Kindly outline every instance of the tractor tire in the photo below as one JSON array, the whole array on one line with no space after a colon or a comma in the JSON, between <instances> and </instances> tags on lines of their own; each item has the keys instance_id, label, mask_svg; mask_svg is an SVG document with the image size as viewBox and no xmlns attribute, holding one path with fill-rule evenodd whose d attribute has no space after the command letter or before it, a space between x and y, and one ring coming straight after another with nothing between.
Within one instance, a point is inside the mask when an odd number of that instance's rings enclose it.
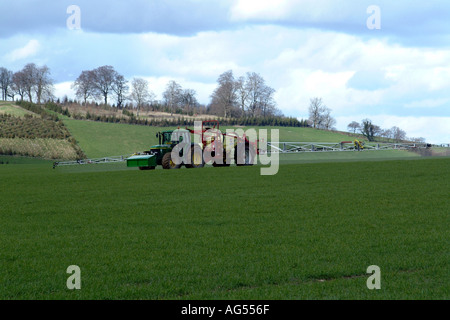
<instances>
[{"instance_id":1,"label":"tractor tire","mask_svg":"<svg viewBox=\"0 0 450 320\"><path fill-rule=\"evenodd\" d=\"M237 166L252 166L254 165L255 157L255 153L252 147L247 143L245 144L244 157L244 163L238 163L238 148L236 145L235 150L234 159Z\"/></svg>"},{"instance_id":2,"label":"tractor tire","mask_svg":"<svg viewBox=\"0 0 450 320\"><path fill-rule=\"evenodd\" d=\"M139 170L155 170L155 167L153 166L149 166L151 167L139 167Z\"/></svg>"},{"instance_id":3,"label":"tractor tire","mask_svg":"<svg viewBox=\"0 0 450 320\"><path fill-rule=\"evenodd\" d=\"M226 150L224 148L223 153L223 160L222 164L218 164L215 162L212 163L213 167L229 167L230 165L230 163L226 163L227 158L226 154Z\"/></svg>"},{"instance_id":4,"label":"tractor tire","mask_svg":"<svg viewBox=\"0 0 450 320\"><path fill-rule=\"evenodd\" d=\"M162 159L162 163L163 169L179 169L181 165L177 165L172 161L171 154L170 152L169 152L165 154Z\"/></svg>"},{"instance_id":5,"label":"tractor tire","mask_svg":"<svg viewBox=\"0 0 450 320\"><path fill-rule=\"evenodd\" d=\"M185 164L186 168L200 168L204 167L205 163L203 157L203 153L199 145L192 145L187 155L187 159L190 159L190 164Z\"/></svg>"}]
</instances>

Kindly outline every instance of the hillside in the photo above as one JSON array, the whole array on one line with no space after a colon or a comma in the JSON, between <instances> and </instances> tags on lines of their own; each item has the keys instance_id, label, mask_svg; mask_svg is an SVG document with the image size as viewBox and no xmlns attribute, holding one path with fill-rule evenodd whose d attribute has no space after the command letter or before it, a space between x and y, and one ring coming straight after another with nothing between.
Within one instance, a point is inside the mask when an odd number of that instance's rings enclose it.
<instances>
[{"instance_id":1,"label":"hillside","mask_svg":"<svg viewBox=\"0 0 450 320\"><path fill-rule=\"evenodd\" d=\"M64 123L72 135L76 139L78 144L89 158L95 158L109 156L127 155L136 152L144 151L148 147L157 143L156 133L160 131L175 129L174 127L171 128L108 123L100 122L65 119ZM270 129L278 129L280 134L280 141L287 142L338 142L351 140L355 138L343 133L320 130L309 128L287 127L256 127L257 130L262 129L267 129L270 138ZM247 127L237 127L225 126L220 128L223 132L227 129L239 129L247 130Z\"/></svg>"},{"instance_id":2,"label":"hillside","mask_svg":"<svg viewBox=\"0 0 450 320\"><path fill-rule=\"evenodd\" d=\"M56 159L76 159L80 153L79 145L87 157L92 158L116 155L125 155L144 150L157 143L156 132L164 130L175 129L175 127L158 127L73 119L74 115L84 117L89 113L89 117L103 117L130 118L120 111L95 107L70 106L66 107L54 104L47 105L43 108L25 102L19 106L10 102L0 102L0 115L4 120L0 129L0 153L8 155L20 155ZM270 138L270 129L279 129L281 141L336 142L350 139L347 135L343 133L296 127L266 127L258 127L258 129L267 129ZM143 112L142 118L166 119L177 119L196 120L205 119L204 114L193 117L175 115L171 118L170 114L151 112ZM250 127L222 126L221 130L240 128L246 130ZM65 134L57 133L59 127Z\"/></svg>"},{"instance_id":3,"label":"hillside","mask_svg":"<svg viewBox=\"0 0 450 320\"><path fill-rule=\"evenodd\" d=\"M12 115L18 117L22 117L26 115L35 115L34 113L18 106L11 102L0 101L0 115L7 114Z\"/></svg>"},{"instance_id":4,"label":"hillside","mask_svg":"<svg viewBox=\"0 0 450 320\"><path fill-rule=\"evenodd\" d=\"M74 114L69 112L69 108L54 104L47 104L44 108L28 103L23 103L19 106L9 102L0 102L0 154L7 155L20 155L50 159L71 160L85 157L90 158L97 158L109 156L129 155L136 152L141 152L158 143L156 132L174 129L177 127L165 127L73 119ZM365 140L361 135L335 131L328 131L302 127L296 127L264 126L260 127L246 126L220 126L221 131L229 129L266 129L268 134L268 140L271 140L270 134L272 129L279 129L279 142L309 142L313 143L328 142L337 143L356 139ZM419 155L403 150L380 151L376 154L370 153L364 155L317 153L310 155L304 153L280 155L280 160L289 163L317 161L331 161L367 159L385 159L410 157ZM108 113L112 110L104 110L98 107L93 111L86 106L85 113L91 112L94 117L100 116L113 117ZM151 117L148 113L144 117ZM115 120L119 119L117 114Z\"/></svg>"},{"instance_id":5,"label":"hillside","mask_svg":"<svg viewBox=\"0 0 450 320\"><path fill-rule=\"evenodd\" d=\"M0 154L5 155L14 155L34 157L49 159L77 159L84 158L85 156L72 137L67 129L57 116L45 111L44 109L36 109L39 114L26 109L11 103L3 102L0 105ZM36 106L32 105L31 109L35 110Z\"/></svg>"}]
</instances>

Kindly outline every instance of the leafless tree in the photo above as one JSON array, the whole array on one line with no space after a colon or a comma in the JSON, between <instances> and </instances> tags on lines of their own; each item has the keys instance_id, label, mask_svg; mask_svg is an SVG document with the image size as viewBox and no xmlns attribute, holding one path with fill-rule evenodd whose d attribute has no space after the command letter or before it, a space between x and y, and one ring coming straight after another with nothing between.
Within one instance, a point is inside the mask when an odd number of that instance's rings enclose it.
<instances>
[{"instance_id":1,"label":"leafless tree","mask_svg":"<svg viewBox=\"0 0 450 320\"><path fill-rule=\"evenodd\" d=\"M274 98L275 90L266 85L264 78L260 74L253 72L248 72L245 77L241 76L236 81L231 70L219 75L218 81L218 86L210 97L212 98L210 108L217 114L223 115L225 117L240 115L247 115L251 117L260 116L266 117L266 116L278 114L280 112L276 108L276 104Z\"/></svg>"},{"instance_id":2,"label":"leafless tree","mask_svg":"<svg viewBox=\"0 0 450 320\"><path fill-rule=\"evenodd\" d=\"M268 86L264 86L262 92L260 102L260 108L262 115L265 119L266 116L274 115L276 111L276 104L274 98L275 89L272 88Z\"/></svg>"},{"instance_id":3,"label":"leafless tree","mask_svg":"<svg viewBox=\"0 0 450 320\"><path fill-rule=\"evenodd\" d=\"M412 137L407 140L409 140L416 143L426 143L426 139L422 137L420 137L414 138L416 137Z\"/></svg>"},{"instance_id":4,"label":"leafless tree","mask_svg":"<svg viewBox=\"0 0 450 320\"><path fill-rule=\"evenodd\" d=\"M12 84L13 72L7 69L2 67L1 69L0 67L0 88L2 95L2 100L7 100L9 95L8 94L11 88Z\"/></svg>"},{"instance_id":5,"label":"leafless tree","mask_svg":"<svg viewBox=\"0 0 450 320\"><path fill-rule=\"evenodd\" d=\"M50 69L45 65L37 68L35 76L35 92L37 99L37 103L40 104L42 98L51 98L53 95L52 91L53 89L53 81L50 77Z\"/></svg>"},{"instance_id":6,"label":"leafless tree","mask_svg":"<svg viewBox=\"0 0 450 320\"><path fill-rule=\"evenodd\" d=\"M87 71L82 71L82 72L75 81L72 86L72 88L76 90L76 97L80 99L83 99L84 103L85 106L89 98L94 98L96 93L96 88L94 82L94 78L95 76L93 71L89 70Z\"/></svg>"},{"instance_id":7,"label":"leafless tree","mask_svg":"<svg viewBox=\"0 0 450 320\"><path fill-rule=\"evenodd\" d=\"M310 99L309 114L309 120L314 128L320 128L322 124L323 118L324 113L325 113L327 108L326 107L323 103L322 98L315 97Z\"/></svg>"},{"instance_id":8,"label":"leafless tree","mask_svg":"<svg viewBox=\"0 0 450 320\"><path fill-rule=\"evenodd\" d=\"M23 71L19 71L15 73L14 72L12 79L12 91L16 94L20 96L22 102L24 100L24 96L26 93L26 87L27 89L26 82L26 77L24 72Z\"/></svg>"},{"instance_id":9,"label":"leafless tree","mask_svg":"<svg viewBox=\"0 0 450 320\"><path fill-rule=\"evenodd\" d=\"M322 115L321 124L321 128L327 130L333 130L336 123L336 121L333 116L332 118L331 111L331 109L326 107L324 110L324 112Z\"/></svg>"},{"instance_id":10,"label":"leafless tree","mask_svg":"<svg viewBox=\"0 0 450 320\"><path fill-rule=\"evenodd\" d=\"M184 106L186 112L191 112L198 104L198 102L196 98L196 91L192 89L184 89L181 96L181 101Z\"/></svg>"},{"instance_id":11,"label":"leafless tree","mask_svg":"<svg viewBox=\"0 0 450 320\"><path fill-rule=\"evenodd\" d=\"M37 103L40 104L43 98L48 98L52 97L53 81L50 76L50 69L45 65L41 67L35 66L37 65L33 63L28 63L22 70L23 82L24 90L29 99L30 102L33 102L34 95L37 99Z\"/></svg>"},{"instance_id":12,"label":"leafless tree","mask_svg":"<svg viewBox=\"0 0 450 320\"><path fill-rule=\"evenodd\" d=\"M259 111L262 111L262 102L265 98L264 97L264 92L266 88L265 84L265 80L258 74L254 72L250 73L247 73L247 79L246 88L248 92L248 97L249 101L248 108L249 115L252 117L258 115Z\"/></svg>"},{"instance_id":13,"label":"leafless tree","mask_svg":"<svg viewBox=\"0 0 450 320\"><path fill-rule=\"evenodd\" d=\"M112 66L102 66L93 70L94 76L94 87L98 96L102 97L104 100L104 104L107 105L108 101L108 95L112 90L114 82L117 76L117 73Z\"/></svg>"},{"instance_id":14,"label":"leafless tree","mask_svg":"<svg viewBox=\"0 0 450 320\"><path fill-rule=\"evenodd\" d=\"M246 87L246 81L245 77L242 76L236 81L237 99L242 112L242 115L245 115L246 111L248 107L248 101L249 93Z\"/></svg>"},{"instance_id":15,"label":"leafless tree","mask_svg":"<svg viewBox=\"0 0 450 320\"><path fill-rule=\"evenodd\" d=\"M148 82L147 80L140 78L133 78L131 85L132 90L130 98L136 103L137 109L137 116L139 116L139 112L142 106L147 102L154 97L153 92L149 91Z\"/></svg>"},{"instance_id":16,"label":"leafless tree","mask_svg":"<svg viewBox=\"0 0 450 320\"><path fill-rule=\"evenodd\" d=\"M264 78L260 74L253 72L247 74L246 87L248 99L248 105L247 110L249 115L253 117L256 116L261 116L265 117L268 115L272 115L275 109L276 104L274 98L275 90L272 88L266 85Z\"/></svg>"},{"instance_id":17,"label":"leafless tree","mask_svg":"<svg viewBox=\"0 0 450 320\"><path fill-rule=\"evenodd\" d=\"M397 142L399 142L406 139L406 132L401 129L398 127L395 126L390 129L392 133L392 139L393 139Z\"/></svg>"},{"instance_id":18,"label":"leafless tree","mask_svg":"<svg viewBox=\"0 0 450 320\"><path fill-rule=\"evenodd\" d=\"M123 108L123 104L126 99L129 88L128 86L128 82L124 77L123 75L118 74L117 73L112 86L112 89L116 95L117 101L117 106L119 109Z\"/></svg>"},{"instance_id":19,"label":"leafless tree","mask_svg":"<svg viewBox=\"0 0 450 320\"><path fill-rule=\"evenodd\" d=\"M347 128L349 131L353 131L353 133L357 133L355 132L360 129L360 124L358 122L354 121L352 121L347 127Z\"/></svg>"},{"instance_id":20,"label":"leafless tree","mask_svg":"<svg viewBox=\"0 0 450 320\"><path fill-rule=\"evenodd\" d=\"M22 69L24 80L25 92L30 102L33 102L33 92L36 85L37 71L37 66L33 63L29 63Z\"/></svg>"},{"instance_id":21,"label":"leafless tree","mask_svg":"<svg viewBox=\"0 0 450 320\"><path fill-rule=\"evenodd\" d=\"M380 136L384 138L391 139L392 137L392 131L389 129L384 129L380 131Z\"/></svg>"},{"instance_id":22,"label":"leafless tree","mask_svg":"<svg viewBox=\"0 0 450 320\"><path fill-rule=\"evenodd\" d=\"M234 78L232 70L230 70L220 75L217 81L218 85L211 96L212 100L211 102L212 108L216 109L219 112L226 118L231 116L233 109L237 107L237 89L236 82Z\"/></svg>"},{"instance_id":23,"label":"leafless tree","mask_svg":"<svg viewBox=\"0 0 450 320\"><path fill-rule=\"evenodd\" d=\"M172 80L167 84L165 91L163 92L163 96L164 102L171 112L171 116L173 116L173 114L174 110L178 107L181 100L182 93L183 91L182 86L177 83L176 81Z\"/></svg>"}]
</instances>

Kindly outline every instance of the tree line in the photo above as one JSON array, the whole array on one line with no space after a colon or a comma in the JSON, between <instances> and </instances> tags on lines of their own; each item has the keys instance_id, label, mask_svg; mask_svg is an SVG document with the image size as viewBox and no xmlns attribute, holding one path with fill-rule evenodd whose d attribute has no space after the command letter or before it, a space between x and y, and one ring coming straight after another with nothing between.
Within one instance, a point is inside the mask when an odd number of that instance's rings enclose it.
<instances>
[{"instance_id":1,"label":"tree line","mask_svg":"<svg viewBox=\"0 0 450 320\"><path fill-rule=\"evenodd\" d=\"M226 71L217 78L217 86L211 95L209 104L203 105L197 100L197 92L190 88L184 88L173 79L168 82L162 95L162 100L156 100L156 96L150 88L147 80L135 77L129 81L112 66L106 65L90 70L83 70L72 84L76 97L82 105L99 102L104 105L111 105L120 109L136 109L138 115L141 110L164 111L173 113L193 115L197 113L204 113L218 116L224 118L283 117L282 113L276 106L274 98L275 90L266 84L265 79L259 74L255 72L249 72L244 76L235 78L232 70ZM53 95L54 83L50 76L50 69L45 65L40 67L31 62L21 70L15 73L5 68L0 68L0 86L3 100L14 100L17 95L22 102L25 98L31 102L56 101Z\"/></svg>"},{"instance_id":2,"label":"tree line","mask_svg":"<svg viewBox=\"0 0 450 320\"><path fill-rule=\"evenodd\" d=\"M209 119L188 118L182 117L184 116L173 118L147 118L137 117L135 113L131 112L126 108L122 109L122 115L106 115L92 114L88 112L84 115L80 113L71 113L67 107L63 108L64 104L71 104L69 100L60 104L49 102L44 105L44 108L53 111L62 115L70 117L77 120L88 120L101 122L120 123L154 126L164 127L185 126L194 126L194 122L197 121L207 120ZM241 126L269 126L292 127L309 127L309 122L306 120L299 120L293 117L281 117L269 116L264 118L260 117L220 118L221 125L228 126L238 125ZM29 102L18 102L19 105L31 111ZM114 107L106 106L101 106L106 110L114 110Z\"/></svg>"},{"instance_id":3,"label":"tree line","mask_svg":"<svg viewBox=\"0 0 450 320\"><path fill-rule=\"evenodd\" d=\"M192 115L200 111L225 118L254 117L260 117L283 116L280 110L276 108L274 97L275 90L267 85L261 75L253 72L235 79L232 69L218 76L217 87L211 95L210 105L204 106L198 102L196 90L189 88L184 88L173 79L168 82L162 95L162 101L155 100L155 95L149 88L148 81L142 78L133 78L130 87L128 81L111 66L103 66L93 70L83 71L75 81L73 87L76 91L76 96L86 104L88 99L94 99L103 98L103 102L107 106L108 96L112 93L116 96L117 108L129 108L127 101L132 103L132 107L136 109L138 116L140 110L144 108L155 110L162 109L171 113L182 113Z\"/></svg>"},{"instance_id":4,"label":"tree line","mask_svg":"<svg viewBox=\"0 0 450 320\"><path fill-rule=\"evenodd\" d=\"M418 143L425 143L426 139L422 137L415 138L413 137L408 138L406 132L399 127L395 126L389 129L383 129L379 126L375 124L369 119L364 119L360 122L354 121L350 122L347 127L348 131L355 133L360 133L364 135L369 141L375 141L376 137L386 138L392 140L396 142L406 141L410 141Z\"/></svg>"},{"instance_id":5,"label":"tree line","mask_svg":"<svg viewBox=\"0 0 450 320\"><path fill-rule=\"evenodd\" d=\"M42 102L53 98L53 81L50 76L50 69L45 65L40 67L33 63L28 63L21 71L13 72L3 67L0 68L0 87L2 100L8 100L8 97L15 101L15 96L19 96L22 102L26 96L30 102L36 101L39 105Z\"/></svg>"},{"instance_id":6,"label":"tree line","mask_svg":"<svg viewBox=\"0 0 450 320\"><path fill-rule=\"evenodd\" d=\"M425 143L425 138L420 137L418 138L408 138L406 132L400 128L396 126L389 129L383 129L379 126L375 124L369 119L364 119L360 122L354 121L348 124L347 129L349 132L361 134L370 141L374 141L378 138L383 138L392 140L396 142L406 141L410 141L418 143ZM326 130L335 130L336 119L331 114L331 109L326 106L321 98L317 97L310 99L308 123L310 127Z\"/></svg>"},{"instance_id":7,"label":"tree line","mask_svg":"<svg viewBox=\"0 0 450 320\"><path fill-rule=\"evenodd\" d=\"M217 115L225 118L254 117L283 116L282 112L276 107L276 103L274 99L275 90L266 84L265 80L260 74L253 72L248 72L246 75L235 78L232 69L220 75L217 80L217 86L211 96L211 102L209 106L209 113Z\"/></svg>"}]
</instances>

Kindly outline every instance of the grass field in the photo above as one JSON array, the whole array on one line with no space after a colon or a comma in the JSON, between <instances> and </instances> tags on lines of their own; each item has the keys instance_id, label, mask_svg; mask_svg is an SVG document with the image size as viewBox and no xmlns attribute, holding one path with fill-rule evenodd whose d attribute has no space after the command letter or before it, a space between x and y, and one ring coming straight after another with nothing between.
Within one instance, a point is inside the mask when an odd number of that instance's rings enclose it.
<instances>
[{"instance_id":1,"label":"grass field","mask_svg":"<svg viewBox=\"0 0 450 320\"><path fill-rule=\"evenodd\" d=\"M313 152L303 153L281 154L279 156L280 164L316 163L321 162L326 162L369 161L392 160L415 159L421 157L416 153L403 150L378 150L376 151L367 151L359 152L355 151L341 152Z\"/></svg>"},{"instance_id":2,"label":"grass field","mask_svg":"<svg viewBox=\"0 0 450 320\"><path fill-rule=\"evenodd\" d=\"M449 198L450 158L418 160L292 164L282 165L276 176L259 176L259 166L149 171L100 169L96 172L83 172L84 168L53 169L46 163L15 165L0 165L1 186L0 237L0 299L449 299ZM71 291L66 288L67 268L70 264L81 267L82 289ZM377 264L381 269L381 290L368 290L366 268Z\"/></svg>"},{"instance_id":3,"label":"grass field","mask_svg":"<svg viewBox=\"0 0 450 320\"><path fill-rule=\"evenodd\" d=\"M146 150L150 146L157 143L156 133L161 130L169 130L166 128L162 128L123 124L116 124L99 122L76 120L64 120L65 125L76 139L78 144L89 158L93 158L109 156L125 155Z\"/></svg>"},{"instance_id":4,"label":"grass field","mask_svg":"<svg viewBox=\"0 0 450 320\"><path fill-rule=\"evenodd\" d=\"M20 107L12 103L13 102L7 102L3 101L1 102L0 103L0 114L9 114L18 117L22 117L26 115L35 115L34 113Z\"/></svg>"},{"instance_id":5,"label":"grass field","mask_svg":"<svg viewBox=\"0 0 450 320\"><path fill-rule=\"evenodd\" d=\"M165 128L157 127L107 123L66 119L65 118L64 123L71 133L77 140L79 145L88 157L93 158L108 156L125 155L146 150L151 146L157 144L158 140L155 135L159 131L175 129L176 128ZM270 129L278 129L280 133L280 141L307 142L338 142L353 139L349 136L339 133L306 128L266 127L258 127L255 129L267 129L270 137ZM220 129L224 131L227 129L235 128L226 126ZM247 128L241 128L246 130Z\"/></svg>"}]
</instances>

